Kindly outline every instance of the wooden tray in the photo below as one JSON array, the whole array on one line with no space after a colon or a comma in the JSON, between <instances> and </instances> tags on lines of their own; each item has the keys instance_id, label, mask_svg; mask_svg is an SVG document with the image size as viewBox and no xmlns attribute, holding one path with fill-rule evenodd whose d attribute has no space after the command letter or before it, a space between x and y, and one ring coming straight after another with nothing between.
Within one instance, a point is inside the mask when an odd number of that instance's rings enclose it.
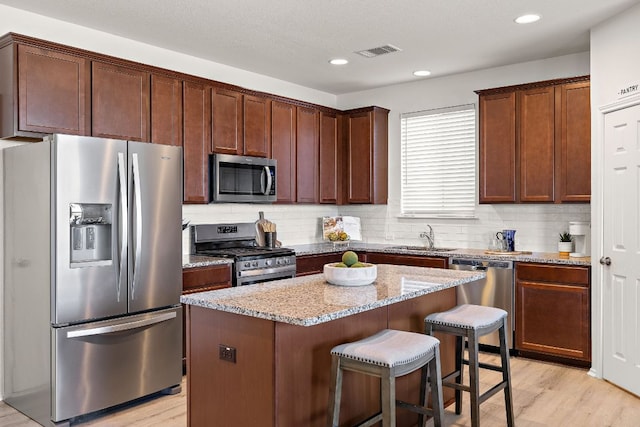
<instances>
[{"instance_id":1,"label":"wooden tray","mask_svg":"<svg viewBox=\"0 0 640 427\"><path fill-rule=\"evenodd\" d=\"M532 252L530 251L499 251L485 250L484 254L495 255L517 255L532 254Z\"/></svg>"}]
</instances>

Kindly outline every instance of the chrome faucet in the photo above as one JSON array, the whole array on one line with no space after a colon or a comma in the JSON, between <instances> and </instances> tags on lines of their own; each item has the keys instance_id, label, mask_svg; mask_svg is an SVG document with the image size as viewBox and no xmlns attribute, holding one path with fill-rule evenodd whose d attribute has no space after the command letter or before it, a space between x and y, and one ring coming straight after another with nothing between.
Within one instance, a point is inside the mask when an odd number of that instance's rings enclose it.
<instances>
[{"instance_id":1,"label":"chrome faucet","mask_svg":"<svg viewBox=\"0 0 640 427\"><path fill-rule=\"evenodd\" d=\"M433 249L434 247L434 238L435 240L433 228L428 224L427 223L428 231L427 231L420 233L419 237L422 238L426 238L428 242L428 249Z\"/></svg>"}]
</instances>

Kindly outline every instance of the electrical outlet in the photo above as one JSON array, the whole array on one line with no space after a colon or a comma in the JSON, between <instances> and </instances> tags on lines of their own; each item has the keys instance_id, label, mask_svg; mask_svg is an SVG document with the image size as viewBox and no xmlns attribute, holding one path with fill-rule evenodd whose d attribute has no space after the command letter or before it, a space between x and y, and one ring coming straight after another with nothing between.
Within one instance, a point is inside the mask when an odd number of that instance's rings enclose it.
<instances>
[{"instance_id":1,"label":"electrical outlet","mask_svg":"<svg viewBox=\"0 0 640 427\"><path fill-rule=\"evenodd\" d=\"M220 343L219 348L219 359L227 361L232 363L236 363L236 348L227 346Z\"/></svg>"}]
</instances>

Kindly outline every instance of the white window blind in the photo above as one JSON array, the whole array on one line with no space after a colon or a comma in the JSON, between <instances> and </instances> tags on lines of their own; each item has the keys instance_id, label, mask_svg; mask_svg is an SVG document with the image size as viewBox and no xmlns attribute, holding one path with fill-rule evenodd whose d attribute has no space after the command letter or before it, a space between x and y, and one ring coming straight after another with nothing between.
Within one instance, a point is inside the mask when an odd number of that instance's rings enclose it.
<instances>
[{"instance_id":1,"label":"white window blind","mask_svg":"<svg viewBox=\"0 0 640 427\"><path fill-rule=\"evenodd\" d=\"M474 104L454 107L403 114L401 116L402 183L401 188L401 209L403 215L429 215L447 217L473 217L475 212L476 154L476 117Z\"/></svg>"}]
</instances>

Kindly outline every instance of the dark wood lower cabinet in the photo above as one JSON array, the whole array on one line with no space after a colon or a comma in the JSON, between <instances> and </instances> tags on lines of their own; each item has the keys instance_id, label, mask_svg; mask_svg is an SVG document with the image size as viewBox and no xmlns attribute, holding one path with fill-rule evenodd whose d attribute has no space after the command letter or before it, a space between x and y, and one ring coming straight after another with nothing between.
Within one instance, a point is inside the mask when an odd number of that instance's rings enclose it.
<instances>
[{"instance_id":1,"label":"dark wood lower cabinet","mask_svg":"<svg viewBox=\"0 0 640 427\"><path fill-rule=\"evenodd\" d=\"M590 284L590 267L516 263L516 349L526 355L544 355L568 359L587 363L591 361Z\"/></svg>"},{"instance_id":2,"label":"dark wood lower cabinet","mask_svg":"<svg viewBox=\"0 0 640 427\"><path fill-rule=\"evenodd\" d=\"M189 268L183 270L183 290L182 295L186 294L226 288L231 287L231 264L225 264L223 265L217 265L202 267ZM187 335L186 326L186 308L183 304L183 353L183 369L186 365L186 339Z\"/></svg>"}]
</instances>

